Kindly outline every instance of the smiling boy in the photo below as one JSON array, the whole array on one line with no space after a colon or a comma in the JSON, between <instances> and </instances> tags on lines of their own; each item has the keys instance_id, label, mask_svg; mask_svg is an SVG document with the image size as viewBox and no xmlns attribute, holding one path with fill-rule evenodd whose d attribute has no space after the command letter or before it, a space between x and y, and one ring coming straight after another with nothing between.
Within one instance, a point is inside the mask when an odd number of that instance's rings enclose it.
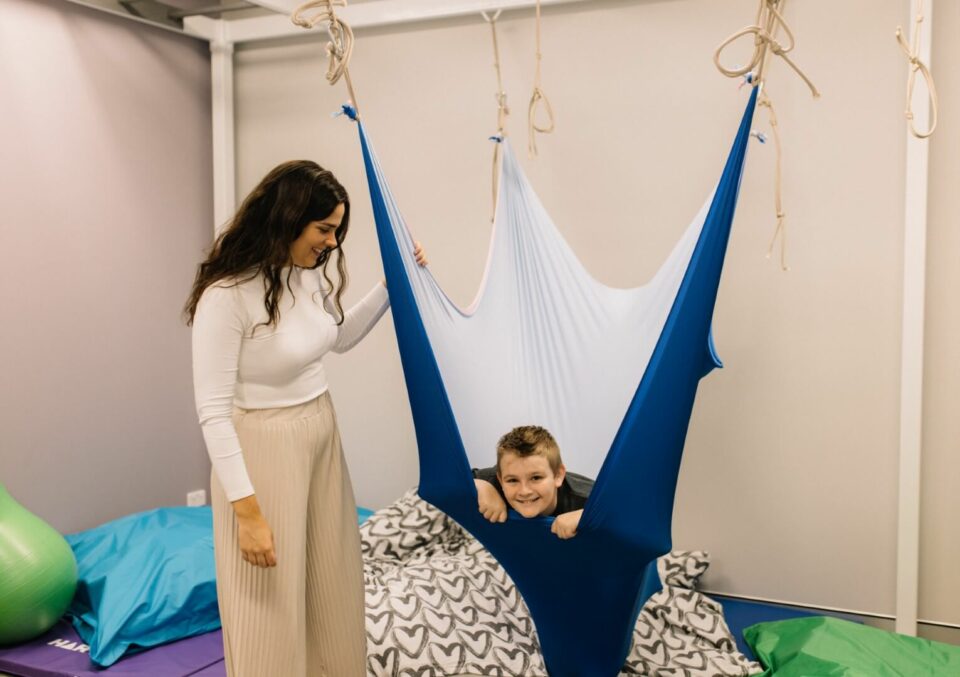
<instances>
[{"instance_id":1,"label":"smiling boy","mask_svg":"<svg viewBox=\"0 0 960 677\"><path fill-rule=\"evenodd\" d=\"M561 460L558 446L552 435L544 428L537 426L522 426L512 430L502 437L497 444L497 467L473 471L478 497L479 510L490 522L504 522L507 517L507 503L523 517L556 516L551 529L561 540L575 537L583 509L594 482L587 478L567 472Z\"/></svg>"}]
</instances>

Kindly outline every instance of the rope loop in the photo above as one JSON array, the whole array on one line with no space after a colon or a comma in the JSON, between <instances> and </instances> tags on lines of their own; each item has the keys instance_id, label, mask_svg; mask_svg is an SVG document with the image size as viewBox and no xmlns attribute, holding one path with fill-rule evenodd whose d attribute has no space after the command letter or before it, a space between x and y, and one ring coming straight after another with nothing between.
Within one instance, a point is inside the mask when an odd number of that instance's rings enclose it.
<instances>
[{"instance_id":1,"label":"rope loop","mask_svg":"<svg viewBox=\"0 0 960 677\"><path fill-rule=\"evenodd\" d=\"M528 154L530 158L536 157L538 151L536 143L536 133L548 134L553 132L555 127L555 121L552 107L541 87L541 63L542 59L541 48L541 21L540 0L536 2L536 50L534 87L528 107ZM541 104L546 112L547 122L543 125L538 124L536 120L537 111Z\"/></svg>"},{"instance_id":2,"label":"rope loop","mask_svg":"<svg viewBox=\"0 0 960 677\"><path fill-rule=\"evenodd\" d=\"M349 74L348 67L353 52L354 36L351 27L336 16L334 7L347 7L347 0L311 0L296 7L291 16L291 21L296 25L310 30L320 23L326 23L325 28L330 39L325 48L329 60L326 79L330 85L334 85L344 76L352 103L356 107L357 101ZM305 14L311 10L318 10L311 15Z\"/></svg>"},{"instance_id":3,"label":"rope loop","mask_svg":"<svg viewBox=\"0 0 960 677\"><path fill-rule=\"evenodd\" d=\"M548 134L553 132L555 128L555 121L552 107L548 99L539 87L535 87L528 108L528 156L535 157L538 152L536 141L536 133ZM537 124L537 110L542 105L547 117L547 122L543 125Z\"/></svg>"},{"instance_id":4,"label":"rope loop","mask_svg":"<svg viewBox=\"0 0 960 677\"><path fill-rule=\"evenodd\" d=\"M794 34L784 19L781 11L787 0L760 0L755 23L743 28L727 38L717 48L714 55L714 62L719 71L729 77L737 77L753 72L755 84L762 84L768 51L783 59L790 67L807 85L815 98L819 98L820 94L815 85L798 66L787 55L797 46ZM722 51L735 41L753 34L754 42L754 49L752 57L746 66L730 69L721 64ZM776 33L781 29L785 33L786 45L776 39Z\"/></svg>"},{"instance_id":5,"label":"rope loop","mask_svg":"<svg viewBox=\"0 0 960 677\"><path fill-rule=\"evenodd\" d=\"M918 11L915 21L912 48L906 41L902 27L898 26L896 31L895 36L902 50L907 57L910 65L910 72L908 77L905 116L908 121L911 133L918 139L925 139L930 137L936 129L938 118L938 100L933 78L926 64L919 58L920 44L920 26L924 19L922 11L923 7L923 1L919 0ZM923 78L927 89L930 104L931 118L929 129L923 132L917 130L912 109L912 102L918 71Z\"/></svg>"}]
</instances>

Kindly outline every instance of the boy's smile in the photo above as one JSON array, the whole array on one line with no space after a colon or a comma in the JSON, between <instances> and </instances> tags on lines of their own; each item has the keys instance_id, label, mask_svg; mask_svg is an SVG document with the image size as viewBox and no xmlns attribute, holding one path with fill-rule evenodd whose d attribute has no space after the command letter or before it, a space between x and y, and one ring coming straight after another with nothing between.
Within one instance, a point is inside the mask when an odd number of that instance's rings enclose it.
<instances>
[{"instance_id":1,"label":"boy's smile","mask_svg":"<svg viewBox=\"0 0 960 677\"><path fill-rule=\"evenodd\" d=\"M557 490L562 485L565 475L565 470L562 463L556 474L551 468L548 461L544 456L538 455L521 456L506 450L499 461L498 478L508 504L522 516L528 518L549 515L555 511L557 504Z\"/></svg>"}]
</instances>

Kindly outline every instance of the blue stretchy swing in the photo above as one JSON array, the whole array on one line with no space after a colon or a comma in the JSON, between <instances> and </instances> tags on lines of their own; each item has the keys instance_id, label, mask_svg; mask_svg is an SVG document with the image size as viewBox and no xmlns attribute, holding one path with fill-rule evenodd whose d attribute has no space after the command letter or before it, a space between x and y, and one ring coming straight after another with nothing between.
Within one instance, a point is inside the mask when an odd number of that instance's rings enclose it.
<instances>
[{"instance_id":1,"label":"blue stretchy swing","mask_svg":"<svg viewBox=\"0 0 960 677\"><path fill-rule=\"evenodd\" d=\"M444 295L429 272L414 263L412 240L387 185L362 124L358 126L398 342L414 421L420 456L420 494L476 536L506 568L531 611L549 672L554 676L607 677L617 674L630 648L633 627L642 604L659 586L654 559L671 548L671 519L680 459L699 378L720 364L712 348L711 319L738 191L757 93L753 90L719 183L660 270L646 286L628 290L607 288L589 277L553 225L505 143L496 218L487 271L476 301L463 311ZM497 437L516 425L539 424L553 431L568 469L597 477L575 538L563 541L550 532L551 517L527 520L512 512L506 524L490 524L480 516L470 468L492 464Z\"/></svg>"}]
</instances>

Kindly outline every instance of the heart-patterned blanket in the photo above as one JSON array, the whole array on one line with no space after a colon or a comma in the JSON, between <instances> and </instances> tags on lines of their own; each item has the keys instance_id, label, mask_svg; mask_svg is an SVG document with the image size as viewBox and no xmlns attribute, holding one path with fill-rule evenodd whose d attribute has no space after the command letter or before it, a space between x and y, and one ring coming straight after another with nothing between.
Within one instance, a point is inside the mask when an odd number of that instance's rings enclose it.
<instances>
[{"instance_id":1,"label":"heart-patterned blanket","mask_svg":"<svg viewBox=\"0 0 960 677\"><path fill-rule=\"evenodd\" d=\"M459 675L494 675L500 677L547 677L534 624L512 581L489 552L451 519L418 497L414 488L393 504L375 513L361 527L366 589L367 668L369 677L443 677ZM672 552L657 562L664 590L652 596L641 611L634 632L633 646L620 675L708 677L753 675L763 670L738 652L718 604L693 588L710 563L705 552Z\"/></svg>"}]
</instances>

